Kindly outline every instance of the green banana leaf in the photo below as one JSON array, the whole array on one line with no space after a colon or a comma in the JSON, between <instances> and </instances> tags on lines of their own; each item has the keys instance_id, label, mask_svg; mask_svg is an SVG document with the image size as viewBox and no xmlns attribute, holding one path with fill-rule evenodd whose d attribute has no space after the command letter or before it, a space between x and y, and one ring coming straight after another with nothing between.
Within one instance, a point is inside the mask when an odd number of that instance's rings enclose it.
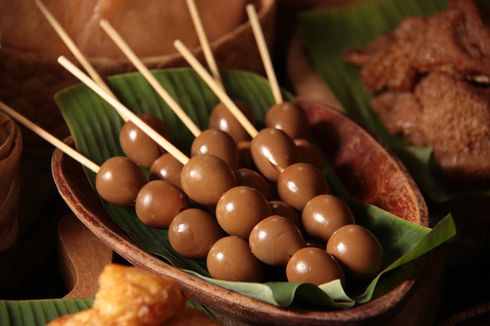
<instances>
[{"instance_id":1,"label":"green banana leaf","mask_svg":"<svg viewBox=\"0 0 490 326\"><path fill-rule=\"evenodd\" d=\"M0 301L0 325L5 326L43 326L55 319L61 316L74 313L88 309L92 306L93 299L45 299L47 300L17 301Z\"/></svg>"},{"instance_id":2,"label":"green banana leaf","mask_svg":"<svg viewBox=\"0 0 490 326\"><path fill-rule=\"evenodd\" d=\"M369 102L372 96L363 86L359 75L360 69L348 64L343 60L342 55L348 50L364 47L380 34L391 31L396 28L403 18L409 16L428 16L447 7L447 0L370 0L356 4L307 12L302 15L300 21L302 35L305 42L307 53L314 67L332 90L350 116L375 134L394 150L408 169L425 195L433 201L442 202L464 196L490 196L490 188L468 189L454 190L443 183L438 176L438 172L433 160L431 148L409 146L398 137L390 135L384 126L370 107Z\"/></svg>"},{"instance_id":3,"label":"green banana leaf","mask_svg":"<svg viewBox=\"0 0 490 326\"><path fill-rule=\"evenodd\" d=\"M62 299L25 300L13 301L15 300L0 300L0 325L5 326L43 326L55 319L62 316L79 312L91 308L93 303L93 298L88 298L84 299L80 298L64 298ZM214 319L218 319L212 312L198 303L191 301L187 301L186 306L191 308L200 309Z\"/></svg>"},{"instance_id":4,"label":"green banana leaf","mask_svg":"<svg viewBox=\"0 0 490 326\"><path fill-rule=\"evenodd\" d=\"M409 264L404 268L393 272L396 277L381 277L385 272L408 263L455 235L454 224L450 216L444 219L432 230L405 221L376 207L359 202L349 197L329 166L325 166L325 174L336 193L346 201L355 212L357 222L367 227L378 236L386 252L385 270L369 284L365 284L361 289L343 288L337 280L319 287L308 284L282 282L256 283L226 282L210 278L204 263L184 258L173 251L168 241L167 230L159 230L145 226L138 220L133 209L129 209L103 203L110 216L142 249L161 257L173 265L207 281L277 306L284 307L300 302L335 308L348 308L357 303L366 302L377 295L375 289L381 288L388 289L393 288L413 266ZM122 123L116 112L94 93L84 86L78 84L55 95L55 99L74 138L79 151L99 164L112 156L122 154L118 141L118 133ZM187 153L193 137L139 74L134 73L109 77L108 83L120 100L135 112L149 112L161 118L170 129L170 135L175 144ZM187 68L154 71L155 76L201 128L205 128L211 110L219 101L194 72ZM253 111L258 127L262 125L265 111L274 103L268 83L264 78L248 72L238 71L223 71L223 78L228 92L232 98L243 100ZM93 187L95 175L86 169L87 175ZM285 99L293 99L289 93L284 92Z\"/></svg>"}]
</instances>

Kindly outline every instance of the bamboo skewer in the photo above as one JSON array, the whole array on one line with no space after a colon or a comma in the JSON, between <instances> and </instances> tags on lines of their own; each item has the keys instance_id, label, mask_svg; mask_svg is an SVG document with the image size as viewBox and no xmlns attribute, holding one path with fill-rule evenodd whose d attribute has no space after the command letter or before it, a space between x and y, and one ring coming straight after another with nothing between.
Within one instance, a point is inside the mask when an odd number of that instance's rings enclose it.
<instances>
[{"instance_id":1,"label":"bamboo skewer","mask_svg":"<svg viewBox=\"0 0 490 326\"><path fill-rule=\"evenodd\" d=\"M95 82L106 92L115 98L115 96L102 77L98 73L92 65L74 42L68 34L57 20L41 0L35 0L36 4L41 12L74 56ZM126 116L122 116L123 120L127 122Z\"/></svg>"},{"instance_id":2,"label":"bamboo skewer","mask_svg":"<svg viewBox=\"0 0 490 326\"><path fill-rule=\"evenodd\" d=\"M276 77L267 46L262 29L261 28L255 8L253 4L248 4L246 7L247 14L248 14L251 25L257 44L266 72L272 91L273 97L277 105L283 102L283 100L279 85Z\"/></svg>"},{"instance_id":3,"label":"bamboo skewer","mask_svg":"<svg viewBox=\"0 0 490 326\"><path fill-rule=\"evenodd\" d=\"M219 85L224 89L224 85L216 62L210 46L209 41L207 37L194 0L186 0L186 1L195 29L208 66L214 78Z\"/></svg>"},{"instance_id":4,"label":"bamboo skewer","mask_svg":"<svg viewBox=\"0 0 490 326\"><path fill-rule=\"evenodd\" d=\"M58 59L59 63L82 82L106 101L120 114L126 115L130 121L134 123L139 128L149 137L173 156L180 162L185 165L190 159L176 147L148 125L116 99L107 93L84 73L66 58L61 55Z\"/></svg>"},{"instance_id":5,"label":"bamboo skewer","mask_svg":"<svg viewBox=\"0 0 490 326\"><path fill-rule=\"evenodd\" d=\"M179 52L198 74L206 83L212 90L220 100L230 111L233 115L245 129L250 135L253 139L258 133L258 132L255 128L236 105L200 63L190 51L179 39L174 42L175 47Z\"/></svg>"},{"instance_id":6,"label":"bamboo skewer","mask_svg":"<svg viewBox=\"0 0 490 326\"><path fill-rule=\"evenodd\" d=\"M107 34L114 42L145 78L155 90L184 124L192 133L196 138L201 132L201 131L180 106L157 80L149 70L137 56L107 20L101 20L100 25Z\"/></svg>"},{"instance_id":7,"label":"bamboo skewer","mask_svg":"<svg viewBox=\"0 0 490 326\"><path fill-rule=\"evenodd\" d=\"M26 118L8 106L4 102L0 101L0 109L26 127L54 146L62 151L80 163L95 173L99 173L100 167L92 161L87 158L42 128Z\"/></svg>"}]
</instances>

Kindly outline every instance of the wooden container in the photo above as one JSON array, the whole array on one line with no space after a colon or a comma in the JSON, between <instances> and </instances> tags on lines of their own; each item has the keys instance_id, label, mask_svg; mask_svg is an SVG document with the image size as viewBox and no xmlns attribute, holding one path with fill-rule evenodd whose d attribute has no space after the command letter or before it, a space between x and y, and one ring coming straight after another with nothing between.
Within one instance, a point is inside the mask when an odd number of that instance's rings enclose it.
<instances>
[{"instance_id":1,"label":"wooden container","mask_svg":"<svg viewBox=\"0 0 490 326\"><path fill-rule=\"evenodd\" d=\"M411 271L411 275L390 291L366 304L343 311L282 309L203 281L167 264L162 260L142 250L119 228L114 224L101 205L100 200L89 184L79 164L56 149L52 161L52 171L55 182L61 195L73 212L91 231L116 252L132 263L136 265L176 279L182 284L188 294L223 317L225 324L260 324L293 325L337 323L357 324L362 323L377 323L388 320L402 308L404 302L408 301L421 274L425 272L423 258ZM327 158L342 182L351 194L362 200L375 204L409 221L426 226L428 225L428 215L425 203L417 187L402 165L381 145L368 133L344 115L330 108L299 99L299 104L306 112L312 129L319 144L327 144L324 149ZM66 141L72 145L72 139Z\"/></svg>"},{"instance_id":2,"label":"wooden container","mask_svg":"<svg viewBox=\"0 0 490 326\"><path fill-rule=\"evenodd\" d=\"M66 135L67 131L58 109L52 98L56 92L77 81L57 63L57 57L8 48L0 46L0 98L33 121L60 137ZM220 68L234 68L260 72L263 68L249 22L245 22L233 30L212 42L211 47ZM88 58L101 75L108 75L136 70L127 59ZM275 14L275 0L253 0L257 8L260 21L269 44L272 39ZM172 54L142 58L143 62L150 68L161 68L187 65L184 59L177 53ZM49 148L36 136L28 135L25 140L26 146L29 150L40 145L44 148ZM198 47L192 50L199 58L203 59L202 50Z\"/></svg>"},{"instance_id":3,"label":"wooden container","mask_svg":"<svg viewBox=\"0 0 490 326\"><path fill-rule=\"evenodd\" d=\"M486 302L479 305L465 310L457 313L449 318L440 323L441 326L454 326L458 325L461 326L482 325L486 325L490 324L490 302Z\"/></svg>"},{"instance_id":4,"label":"wooden container","mask_svg":"<svg viewBox=\"0 0 490 326\"><path fill-rule=\"evenodd\" d=\"M17 237L18 227L18 205L20 189L20 159L22 151L22 135L17 125L7 116L0 111L0 252L10 247L15 241Z\"/></svg>"}]
</instances>

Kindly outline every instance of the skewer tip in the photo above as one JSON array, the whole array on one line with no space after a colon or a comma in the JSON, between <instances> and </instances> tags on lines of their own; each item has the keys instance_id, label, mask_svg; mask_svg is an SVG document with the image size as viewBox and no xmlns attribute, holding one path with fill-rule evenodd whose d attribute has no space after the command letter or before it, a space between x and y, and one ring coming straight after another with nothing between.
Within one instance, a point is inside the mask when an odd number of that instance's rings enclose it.
<instances>
[{"instance_id":1,"label":"skewer tip","mask_svg":"<svg viewBox=\"0 0 490 326\"><path fill-rule=\"evenodd\" d=\"M258 134L257 130L255 128L226 93L222 87L213 79L202 65L187 47L179 40L175 40L174 43L175 48L176 48L188 63L204 81L208 86L215 94L219 98L253 138Z\"/></svg>"},{"instance_id":2,"label":"skewer tip","mask_svg":"<svg viewBox=\"0 0 490 326\"><path fill-rule=\"evenodd\" d=\"M256 14L256 10L254 4L250 3L251 4L246 5L246 10L249 16L255 14Z\"/></svg>"},{"instance_id":3,"label":"skewer tip","mask_svg":"<svg viewBox=\"0 0 490 326\"><path fill-rule=\"evenodd\" d=\"M272 64L270 55L262 28L254 5L249 3L246 7L246 10L249 18L249 22L256 40L259 52L263 62L267 77L269 80L275 102L279 104L283 102L283 98L280 89L274 70L274 68Z\"/></svg>"},{"instance_id":4,"label":"skewer tip","mask_svg":"<svg viewBox=\"0 0 490 326\"><path fill-rule=\"evenodd\" d=\"M99 22L99 25L103 28L105 28L110 27L110 23L105 19L101 19Z\"/></svg>"},{"instance_id":5,"label":"skewer tip","mask_svg":"<svg viewBox=\"0 0 490 326\"><path fill-rule=\"evenodd\" d=\"M177 47L181 47L183 44L181 40L180 39L176 39L173 43L174 46Z\"/></svg>"},{"instance_id":6,"label":"skewer tip","mask_svg":"<svg viewBox=\"0 0 490 326\"><path fill-rule=\"evenodd\" d=\"M37 7L43 11L45 11L47 9L43 1L41 0L36 0L34 1Z\"/></svg>"},{"instance_id":7,"label":"skewer tip","mask_svg":"<svg viewBox=\"0 0 490 326\"><path fill-rule=\"evenodd\" d=\"M68 62L67 58L65 56L61 55L57 58L57 62L63 65L64 63Z\"/></svg>"}]
</instances>

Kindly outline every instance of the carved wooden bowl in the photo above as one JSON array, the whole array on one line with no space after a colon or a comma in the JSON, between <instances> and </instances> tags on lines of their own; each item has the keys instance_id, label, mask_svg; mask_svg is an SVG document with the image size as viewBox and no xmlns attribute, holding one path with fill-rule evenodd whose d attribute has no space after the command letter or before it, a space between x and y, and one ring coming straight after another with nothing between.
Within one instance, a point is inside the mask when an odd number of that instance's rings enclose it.
<instances>
[{"instance_id":1,"label":"carved wooden bowl","mask_svg":"<svg viewBox=\"0 0 490 326\"><path fill-rule=\"evenodd\" d=\"M0 253L13 245L17 238L19 226L18 220L20 188L20 161L22 152L23 144L22 134L19 127L13 122L11 118L2 112L0 112L0 207Z\"/></svg>"},{"instance_id":2,"label":"carved wooden bowl","mask_svg":"<svg viewBox=\"0 0 490 326\"><path fill-rule=\"evenodd\" d=\"M23 49L7 47L0 42L0 86L0 98L7 103L15 103L16 110L57 135L65 134L66 128L58 108L53 100L53 96L59 91L78 81L57 63L57 56L52 56ZM210 43L211 49L220 68L231 68L259 72L263 71L263 65L256 47L256 42L250 24L246 21ZM268 43L271 44L273 36L276 7L276 0L252 0L257 9L259 19ZM99 73L103 76L135 71L134 66L125 58L116 59L112 58L97 57L88 59ZM186 62L179 53L175 52L163 55L142 57L143 63L150 69L186 66ZM36 136L27 133L24 143L27 150L37 151L48 148L45 143ZM200 46L190 50L202 61L204 57ZM37 10L33 4L33 10Z\"/></svg>"},{"instance_id":3,"label":"carved wooden bowl","mask_svg":"<svg viewBox=\"0 0 490 326\"><path fill-rule=\"evenodd\" d=\"M80 165L56 149L53 155L52 164L53 177L61 195L75 214L91 231L116 252L135 265L174 278L181 283L189 295L224 318L224 322L236 324L283 324L294 325L336 323L376 323L389 318L400 309L423 271L423 261L419 261L417 268L413 268L409 278L384 295L364 304L345 310L307 310L279 308L206 282L196 278L172 266L139 248L110 218L102 206L97 195L90 186ZM426 226L428 225L428 212L424 201L415 183L398 160L392 155L367 132L347 117L331 108L298 99L299 104L306 112L318 143L324 145L323 149L327 158L342 182L352 195L364 201L372 203L405 219ZM68 138L66 142L73 145L72 139Z\"/></svg>"}]
</instances>

